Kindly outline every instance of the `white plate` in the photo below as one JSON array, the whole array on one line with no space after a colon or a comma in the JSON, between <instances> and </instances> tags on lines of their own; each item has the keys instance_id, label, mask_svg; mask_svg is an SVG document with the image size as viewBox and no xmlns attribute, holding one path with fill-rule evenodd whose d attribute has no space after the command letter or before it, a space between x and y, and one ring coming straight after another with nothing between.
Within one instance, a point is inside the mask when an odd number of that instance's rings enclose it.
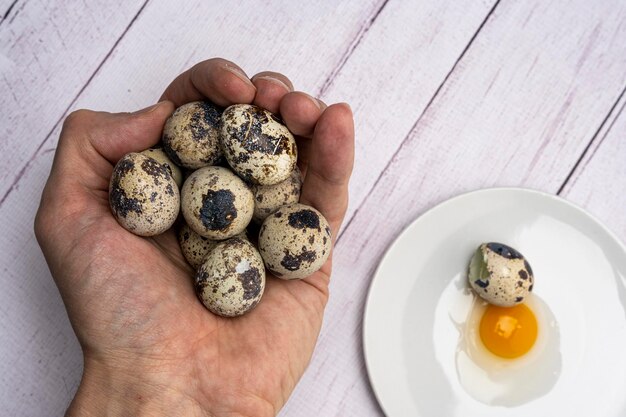
<instances>
[{"instance_id":1,"label":"white plate","mask_svg":"<svg viewBox=\"0 0 626 417\"><path fill-rule=\"evenodd\" d=\"M626 247L599 222L581 209L555 196L525 189L490 189L470 193L448 200L421 216L401 234L385 255L371 284L364 316L364 349L366 363L374 393L388 417L506 416L567 416L626 417ZM455 365L455 355L460 333L451 318L462 308L467 266L472 253L479 244L488 241L502 242L518 249L529 261L535 273L534 293L548 305L557 321L561 361L560 373L553 387L541 397L513 406L494 406L475 400L460 384Z\"/></svg>"}]
</instances>

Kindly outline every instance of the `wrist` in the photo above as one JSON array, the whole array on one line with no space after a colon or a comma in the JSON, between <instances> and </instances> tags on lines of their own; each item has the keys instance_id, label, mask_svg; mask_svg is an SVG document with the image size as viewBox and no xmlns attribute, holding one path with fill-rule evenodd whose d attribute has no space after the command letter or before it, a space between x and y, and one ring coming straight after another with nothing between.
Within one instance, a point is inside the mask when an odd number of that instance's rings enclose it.
<instances>
[{"instance_id":1,"label":"wrist","mask_svg":"<svg viewBox=\"0 0 626 417\"><path fill-rule=\"evenodd\" d=\"M150 381L145 378L145 374L108 367L96 361L85 359L83 375L76 394L66 413L66 417L83 416L95 417L106 416L167 416L176 415L209 417L213 416L190 397L181 392L176 390L169 384Z\"/></svg>"}]
</instances>

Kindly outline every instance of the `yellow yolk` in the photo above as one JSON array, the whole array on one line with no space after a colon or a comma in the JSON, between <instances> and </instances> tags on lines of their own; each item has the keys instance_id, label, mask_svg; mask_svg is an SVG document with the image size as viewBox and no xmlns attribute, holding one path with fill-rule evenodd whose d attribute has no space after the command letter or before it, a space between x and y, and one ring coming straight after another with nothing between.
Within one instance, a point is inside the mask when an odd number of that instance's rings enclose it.
<instances>
[{"instance_id":1,"label":"yellow yolk","mask_svg":"<svg viewBox=\"0 0 626 417\"><path fill-rule=\"evenodd\" d=\"M528 352L534 344L537 338L537 321L532 311L525 304L519 304L509 308L500 307L493 305L488 305L481 319L479 329L480 337L483 343L488 350L499 357L513 359L521 356Z\"/></svg>"}]
</instances>

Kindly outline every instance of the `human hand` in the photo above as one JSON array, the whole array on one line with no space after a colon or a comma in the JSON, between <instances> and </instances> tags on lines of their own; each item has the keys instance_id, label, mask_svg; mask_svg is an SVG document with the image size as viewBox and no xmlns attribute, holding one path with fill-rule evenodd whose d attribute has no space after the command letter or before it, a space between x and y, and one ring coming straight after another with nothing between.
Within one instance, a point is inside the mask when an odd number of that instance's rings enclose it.
<instances>
[{"instance_id":1,"label":"human hand","mask_svg":"<svg viewBox=\"0 0 626 417\"><path fill-rule=\"evenodd\" d=\"M193 272L183 258L173 230L152 238L137 237L122 228L111 214L108 201L109 180L115 163L126 153L146 149L159 141L163 125L176 106L206 98L221 106L250 102L278 113L297 138L300 165L305 175L301 201L324 213L336 237L347 207L348 181L352 170L354 143L352 113L346 104L327 106L304 93L292 92L291 82L281 74L263 72L249 79L234 64L217 58L200 63L176 78L163 94L160 104L136 113L114 114L82 110L71 114L65 122L35 222L36 235L61 294L84 354L83 379L66 415L138 415L274 416L286 401L309 363L320 329L328 292L332 255L320 271L303 280L285 281L269 276L262 302L246 316L227 319L209 313L196 298L192 282Z\"/></svg>"}]
</instances>

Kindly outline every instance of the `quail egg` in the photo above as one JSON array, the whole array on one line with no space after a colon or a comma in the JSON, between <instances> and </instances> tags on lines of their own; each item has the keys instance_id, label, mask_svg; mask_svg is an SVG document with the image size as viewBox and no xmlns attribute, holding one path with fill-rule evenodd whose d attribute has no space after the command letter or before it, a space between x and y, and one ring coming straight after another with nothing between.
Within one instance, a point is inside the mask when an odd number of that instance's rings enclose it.
<instances>
[{"instance_id":1,"label":"quail egg","mask_svg":"<svg viewBox=\"0 0 626 417\"><path fill-rule=\"evenodd\" d=\"M207 309L216 314L227 317L240 316L253 309L259 302L263 294L265 286L265 269L260 255L254 246L246 240L239 238L232 238L220 243L211 251L206 260L200 267L196 275L195 282L196 291L198 296Z\"/></svg>"},{"instance_id":2,"label":"quail egg","mask_svg":"<svg viewBox=\"0 0 626 417\"><path fill-rule=\"evenodd\" d=\"M244 182L227 168L209 166L194 171L184 183L181 192L181 203L183 215L188 225L198 234L209 239L220 240L230 238L244 231L252 218L254 207L254 200L252 192Z\"/></svg>"},{"instance_id":3,"label":"quail egg","mask_svg":"<svg viewBox=\"0 0 626 417\"><path fill-rule=\"evenodd\" d=\"M209 239L201 236L195 232L186 224L184 224L179 231L178 236L179 244L183 255L189 264L196 270L201 266L210 252L220 241Z\"/></svg>"},{"instance_id":4,"label":"quail egg","mask_svg":"<svg viewBox=\"0 0 626 417\"><path fill-rule=\"evenodd\" d=\"M270 112L257 106L245 104L237 104L227 108L222 115L221 134L220 138L222 150L229 164L236 173L249 183L268 185L280 183L288 178L296 165L297 157L297 149L294 137L280 119Z\"/></svg>"},{"instance_id":5,"label":"quail egg","mask_svg":"<svg viewBox=\"0 0 626 417\"><path fill-rule=\"evenodd\" d=\"M188 263L196 270L199 268L206 259L211 250L215 248L220 241L210 239L200 236L195 232L185 223L180 229L178 235L178 240L183 254ZM247 235L245 231L235 236L247 240Z\"/></svg>"},{"instance_id":6,"label":"quail egg","mask_svg":"<svg viewBox=\"0 0 626 417\"><path fill-rule=\"evenodd\" d=\"M320 212L313 208L302 204L292 204L280 208L266 218L261 227L258 244L261 255L268 270L278 277L284 279L295 279L307 277L322 267L330 255L331 249L331 230L327 221Z\"/></svg>"},{"instance_id":7,"label":"quail egg","mask_svg":"<svg viewBox=\"0 0 626 417\"><path fill-rule=\"evenodd\" d=\"M185 168L195 169L216 163L221 155L219 140L219 132L221 109L207 101L198 101L186 104L176 109L166 122L164 127L162 139L165 151L174 163Z\"/></svg>"},{"instance_id":8,"label":"quail egg","mask_svg":"<svg viewBox=\"0 0 626 417\"><path fill-rule=\"evenodd\" d=\"M271 185L256 185L250 186L254 195L255 203L253 218L254 222L261 223L270 214L282 206L298 202L300 197L300 192L303 180L299 169L296 167L287 179L277 184Z\"/></svg>"},{"instance_id":9,"label":"quail egg","mask_svg":"<svg viewBox=\"0 0 626 417\"><path fill-rule=\"evenodd\" d=\"M473 299L464 323L459 323L457 327L460 333L455 359L457 374L461 385L469 395L478 401L495 406L511 407L521 405L547 394L555 385L559 378L562 366L559 327L553 314L546 303L535 295L529 294L524 303L506 308L487 303L472 295Z\"/></svg>"},{"instance_id":10,"label":"quail egg","mask_svg":"<svg viewBox=\"0 0 626 417\"><path fill-rule=\"evenodd\" d=\"M468 277L470 285L479 296L489 303L502 307L510 307L522 302L533 288L534 280L532 269L520 252L506 245L500 243L490 242L479 246L470 262Z\"/></svg>"},{"instance_id":11,"label":"quail egg","mask_svg":"<svg viewBox=\"0 0 626 417\"><path fill-rule=\"evenodd\" d=\"M171 227L178 215L180 206L180 198L178 188L168 169L162 164L150 157L137 153L129 153L119 160L114 168L110 182L109 201L112 212L121 226L137 235L144 236L153 236L162 233Z\"/></svg>"},{"instance_id":12,"label":"quail egg","mask_svg":"<svg viewBox=\"0 0 626 417\"><path fill-rule=\"evenodd\" d=\"M171 160L167 155L162 148L153 148L142 151L141 153L156 160L168 168L174 180L179 188L182 186L183 180L183 174L180 168L175 164Z\"/></svg>"}]
</instances>

